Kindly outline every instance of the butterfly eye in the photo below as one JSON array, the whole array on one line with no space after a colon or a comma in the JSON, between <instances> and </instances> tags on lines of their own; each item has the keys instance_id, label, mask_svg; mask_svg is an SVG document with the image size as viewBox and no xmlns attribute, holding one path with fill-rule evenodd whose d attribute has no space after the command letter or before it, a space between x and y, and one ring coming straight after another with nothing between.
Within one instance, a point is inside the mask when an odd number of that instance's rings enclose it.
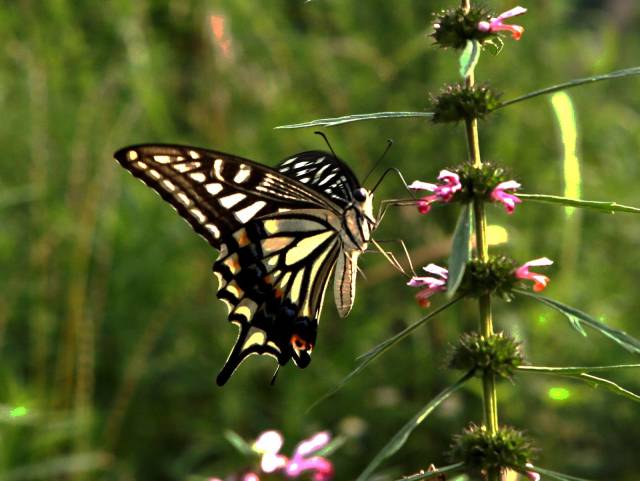
<instances>
[{"instance_id":1,"label":"butterfly eye","mask_svg":"<svg viewBox=\"0 0 640 481\"><path fill-rule=\"evenodd\" d=\"M363 202L365 201L367 197L367 193L365 189L364 188L360 188L360 189L355 190L353 194L354 199L359 202Z\"/></svg>"}]
</instances>

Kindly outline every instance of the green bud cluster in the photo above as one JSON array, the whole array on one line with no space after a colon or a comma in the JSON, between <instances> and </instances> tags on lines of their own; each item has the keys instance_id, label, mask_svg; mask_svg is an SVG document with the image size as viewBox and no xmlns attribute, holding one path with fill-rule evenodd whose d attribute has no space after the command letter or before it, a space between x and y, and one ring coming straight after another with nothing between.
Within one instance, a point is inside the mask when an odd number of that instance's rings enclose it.
<instances>
[{"instance_id":1,"label":"green bud cluster","mask_svg":"<svg viewBox=\"0 0 640 481\"><path fill-rule=\"evenodd\" d=\"M481 7L473 7L466 13L462 7L452 9L444 9L439 12L434 13L433 26L434 30L431 35L437 45L443 48L448 48L461 49L465 47L467 40L476 40L482 43L486 39L494 35L490 32L483 32L478 29L479 22L484 21L489 21L493 15L487 10Z\"/></svg>"},{"instance_id":2,"label":"green bud cluster","mask_svg":"<svg viewBox=\"0 0 640 481\"><path fill-rule=\"evenodd\" d=\"M473 478L488 479L495 479L503 473L506 468L520 469L528 463L532 458L534 450L529 440L519 431L510 427L502 427L494 434L490 434L485 427L477 426L472 424L464 430L462 434L454 436L449 455L454 462L463 462L469 475Z\"/></svg>"},{"instance_id":3,"label":"green bud cluster","mask_svg":"<svg viewBox=\"0 0 640 481\"><path fill-rule=\"evenodd\" d=\"M466 371L475 370L478 375L491 371L498 378L511 379L517 367L523 363L524 358L520 351L520 343L513 338L502 333L497 333L487 337L475 332L463 334L449 356L449 368Z\"/></svg>"},{"instance_id":4,"label":"green bud cluster","mask_svg":"<svg viewBox=\"0 0 640 481\"><path fill-rule=\"evenodd\" d=\"M465 273L459 290L466 295L474 297L479 297L484 295L491 294L498 296L508 302L514 298L513 289L520 285L520 280L515 277L514 272L517 266L514 260L505 256L499 255L493 255L486 261L476 258L470 261L467 265Z\"/></svg>"},{"instance_id":5,"label":"green bud cluster","mask_svg":"<svg viewBox=\"0 0 640 481\"><path fill-rule=\"evenodd\" d=\"M463 84L446 85L437 96L431 98L432 108L434 115L432 119L433 123L439 123L456 122L469 119L482 118L499 106L499 100L500 94L496 92L486 85L477 85L470 87Z\"/></svg>"},{"instance_id":6,"label":"green bud cluster","mask_svg":"<svg viewBox=\"0 0 640 481\"><path fill-rule=\"evenodd\" d=\"M475 199L483 199L489 202L491 201L490 196L491 193L497 185L512 178L502 166L489 162L483 162L482 167L477 167L469 163L462 164L453 171L459 175L462 186L462 190L456 194L456 198L463 202L469 202Z\"/></svg>"}]
</instances>

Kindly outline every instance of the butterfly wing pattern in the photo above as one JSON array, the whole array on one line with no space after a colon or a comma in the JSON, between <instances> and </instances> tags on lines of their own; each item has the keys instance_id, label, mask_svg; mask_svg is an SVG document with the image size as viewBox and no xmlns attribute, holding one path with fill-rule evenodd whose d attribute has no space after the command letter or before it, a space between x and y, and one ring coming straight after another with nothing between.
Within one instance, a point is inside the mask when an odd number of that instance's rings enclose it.
<instances>
[{"instance_id":1,"label":"butterfly wing pattern","mask_svg":"<svg viewBox=\"0 0 640 481\"><path fill-rule=\"evenodd\" d=\"M220 254L212 269L218 280L218 296L229 308L228 320L239 327L238 337L216 381L223 386L243 360L254 354L271 355L283 366L292 358L297 367L307 367L315 343L319 316L331 272L335 270L336 285L334 292L339 312L343 317L350 310L353 300L357 256L366 249L370 233L375 226L371 211L371 195L359 185L352 171L334 155L320 151L303 152L285 160L275 169L229 154L187 146L150 144L125 147L114 154L118 162L169 202Z\"/></svg>"}]
</instances>

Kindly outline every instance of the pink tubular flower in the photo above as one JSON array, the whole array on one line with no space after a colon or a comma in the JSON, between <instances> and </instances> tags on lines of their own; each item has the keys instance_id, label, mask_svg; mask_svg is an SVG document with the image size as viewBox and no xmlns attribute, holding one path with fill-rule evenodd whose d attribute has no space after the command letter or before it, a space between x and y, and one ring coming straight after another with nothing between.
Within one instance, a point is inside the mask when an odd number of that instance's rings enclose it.
<instances>
[{"instance_id":1,"label":"pink tubular flower","mask_svg":"<svg viewBox=\"0 0 640 481\"><path fill-rule=\"evenodd\" d=\"M510 180L508 181L502 182L495 187L491 193L492 200L503 204L507 213L510 214L514 212L516 205L522 202L522 200L512 193L504 192L507 190L518 190L522 185L514 180Z\"/></svg>"},{"instance_id":2,"label":"pink tubular flower","mask_svg":"<svg viewBox=\"0 0 640 481\"><path fill-rule=\"evenodd\" d=\"M310 470L314 472L312 477L314 481L327 481L333 476L333 466L327 459L320 456L307 457L318 451L327 445L331 438L328 432L321 432L300 443L296 448L293 456L289 461L285 468L285 473L290 477L298 477L302 472Z\"/></svg>"},{"instance_id":3,"label":"pink tubular flower","mask_svg":"<svg viewBox=\"0 0 640 481\"><path fill-rule=\"evenodd\" d=\"M406 284L411 287L421 287L425 286L427 287L416 294L416 298L421 307L427 308L430 304L429 298L436 293L446 290L446 286L448 277L448 270L435 264L431 263L422 269L432 276L414 277Z\"/></svg>"},{"instance_id":4,"label":"pink tubular flower","mask_svg":"<svg viewBox=\"0 0 640 481\"><path fill-rule=\"evenodd\" d=\"M254 451L262 455L261 460L261 470L266 473L271 473L286 466L288 460L285 456L278 454L283 444L283 437L279 432L272 430L263 432L254 443L252 447Z\"/></svg>"},{"instance_id":5,"label":"pink tubular flower","mask_svg":"<svg viewBox=\"0 0 640 481\"><path fill-rule=\"evenodd\" d=\"M260 480L257 474L253 472L246 472L242 477L242 481L260 481Z\"/></svg>"},{"instance_id":6,"label":"pink tubular flower","mask_svg":"<svg viewBox=\"0 0 640 481\"><path fill-rule=\"evenodd\" d=\"M450 202L457 191L461 190L462 186L460 182L458 174L445 170L441 170L437 180L443 181L443 184L435 184L419 181L414 181L407 188L414 190L425 190L435 193L432 195L426 196L418 201L418 209L421 214L425 214L429 212L431 208L431 204L435 202Z\"/></svg>"},{"instance_id":7,"label":"pink tubular flower","mask_svg":"<svg viewBox=\"0 0 640 481\"><path fill-rule=\"evenodd\" d=\"M516 40L520 39L524 31L524 27L517 25L512 25L504 24L503 20L523 14L528 10L520 6L518 6L502 13L497 17L491 18L490 21L482 21L478 23L478 30L484 32L511 31L512 38Z\"/></svg>"},{"instance_id":8,"label":"pink tubular flower","mask_svg":"<svg viewBox=\"0 0 640 481\"><path fill-rule=\"evenodd\" d=\"M540 292L545 289L550 280L547 276L535 273L529 271L529 267L546 266L552 265L554 263L549 259L544 257L529 261L516 269L515 276L520 279L532 280L534 283L533 290L536 292Z\"/></svg>"},{"instance_id":9,"label":"pink tubular flower","mask_svg":"<svg viewBox=\"0 0 640 481\"><path fill-rule=\"evenodd\" d=\"M526 474L527 478L531 481L540 481L541 477L539 473L532 471L527 471ZM527 463L525 466L530 469L534 467L531 463Z\"/></svg>"}]
</instances>

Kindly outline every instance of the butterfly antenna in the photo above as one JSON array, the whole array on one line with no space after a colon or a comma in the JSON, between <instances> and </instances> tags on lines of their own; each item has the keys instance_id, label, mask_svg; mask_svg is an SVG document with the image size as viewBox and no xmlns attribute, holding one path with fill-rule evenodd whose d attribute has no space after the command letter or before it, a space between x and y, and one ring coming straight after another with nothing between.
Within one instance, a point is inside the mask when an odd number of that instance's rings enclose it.
<instances>
[{"instance_id":1,"label":"butterfly antenna","mask_svg":"<svg viewBox=\"0 0 640 481\"><path fill-rule=\"evenodd\" d=\"M323 132L319 131L316 131L313 133L322 137L329 148L334 157L337 157L327 137Z\"/></svg>"},{"instance_id":2,"label":"butterfly antenna","mask_svg":"<svg viewBox=\"0 0 640 481\"><path fill-rule=\"evenodd\" d=\"M367 174L364 179L362 183L363 186L368 178L378 166L392 146L393 142L392 138L387 140L387 145L381 156L379 158L374 164L374 165Z\"/></svg>"},{"instance_id":3,"label":"butterfly antenna","mask_svg":"<svg viewBox=\"0 0 640 481\"><path fill-rule=\"evenodd\" d=\"M281 366L279 364L276 369L270 382L270 384L272 387L275 383Z\"/></svg>"}]
</instances>

